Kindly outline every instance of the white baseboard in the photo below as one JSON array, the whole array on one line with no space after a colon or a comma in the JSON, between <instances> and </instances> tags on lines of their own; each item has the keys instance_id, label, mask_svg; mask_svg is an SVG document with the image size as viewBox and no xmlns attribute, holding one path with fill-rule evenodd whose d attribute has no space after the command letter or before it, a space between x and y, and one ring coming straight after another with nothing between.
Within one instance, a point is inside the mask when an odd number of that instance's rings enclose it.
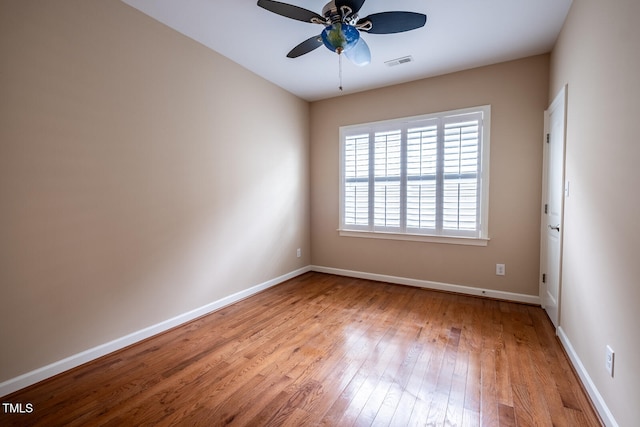
<instances>
[{"instance_id":1,"label":"white baseboard","mask_svg":"<svg viewBox=\"0 0 640 427\"><path fill-rule=\"evenodd\" d=\"M26 387L106 355L190 321L253 295L311 270L310 266L307 266L226 297L159 323L101 345L95 347L19 376L0 383L0 397L5 396Z\"/></svg>"},{"instance_id":2,"label":"white baseboard","mask_svg":"<svg viewBox=\"0 0 640 427\"><path fill-rule=\"evenodd\" d=\"M594 404L600 416L607 427L618 427L618 424L606 404L574 349L568 337L561 326L557 330L558 336L582 382Z\"/></svg>"},{"instance_id":3,"label":"white baseboard","mask_svg":"<svg viewBox=\"0 0 640 427\"><path fill-rule=\"evenodd\" d=\"M318 266L311 266L312 271L338 275L392 283L436 290L446 291L475 296L481 296L536 305L541 305L540 297L536 296L492 290L452 284L392 276L340 269Z\"/></svg>"}]
</instances>

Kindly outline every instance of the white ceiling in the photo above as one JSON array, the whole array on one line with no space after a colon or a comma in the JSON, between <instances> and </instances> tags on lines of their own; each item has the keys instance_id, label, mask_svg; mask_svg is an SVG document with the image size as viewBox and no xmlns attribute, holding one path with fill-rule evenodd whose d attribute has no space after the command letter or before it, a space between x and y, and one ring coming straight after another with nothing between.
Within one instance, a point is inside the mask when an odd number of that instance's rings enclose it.
<instances>
[{"instance_id":1,"label":"white ceiling","mask_svg":"<svg viewBox=\"0 0 640 427\"><path fill-rule=\"evenodd\" d=\"M372 63L364 67L357 67L343 57L343 79L344 93L339 91L338 56L323 46L299 58L289 59L285 55L300 42L321 32L323 26L292 20L257 7L257 0L122 0L128 4L183 34L197 41L299 97L311 101L472 68L548 52L552 49L573 0L367 0L359 13L360 17L375 13L393 10L418 12L428 15L426 26L410 32L383 35L362 34L372 52ZM328 0L281 0L320 13ZM383 62L412 55L414 62L390 67Z\"/></svg>"}]
</instances>

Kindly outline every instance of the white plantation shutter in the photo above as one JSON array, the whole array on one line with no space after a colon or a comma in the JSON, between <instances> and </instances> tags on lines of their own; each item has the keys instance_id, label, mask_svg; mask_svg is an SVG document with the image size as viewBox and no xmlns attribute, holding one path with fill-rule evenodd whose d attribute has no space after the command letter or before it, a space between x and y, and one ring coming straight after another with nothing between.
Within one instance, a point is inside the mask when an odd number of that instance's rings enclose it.
<instances>
[{"instance_id":1,"label":"white plantation shutter","mask_svg":"<svg viewBox=\"0 0 640 427\"><path fill-rule=\"evenodd\" d=\"M342 147L341 230L360 230L386 233L486 239L488 188L488 126L490 106L411 118L341 128Z\"/></svg>"},{"instance_id":2,"label":"white plantation shutter","mask_svg":"<svg viewBox=\"0 0 640 427\"><path fill-rule=\"evenodd\" d=\"M408 129L407 140L407 229L422 230L429 230L435 234L437 220L437 182L438 146L437 141L438 131L437 120L433 120L421 127Z\"/></svg>"},{"instance_id":3,"label":"white plantation shutter","mask_svg":"<svg viewBox=\"0 0 640 427\"><path fill-rule=\"evenodd\" d=\"M345 178L344 191L344 224L351 226L368 226L369 220L369 136L366 134L362 135L348 136L345 142L344 157L344 174Z\"/></svg>"},{"instance_id":4,"label":"white plantation shutter","mask_svg":"<svg viewBox=\"0 0 640 427\"><path fill-rule=\"evenodd\" d=\"M374 148L375 157L374 164L374 226L386 228L399 228L401 216L401 133L398 129L390 132L381 132L375 133Z\"/></svg>"},{"instance_id":5,"label":"white plantation shutter","mask_svg":"<svg viewBox=\"0 0 640 427\"><path fill-rule=\"evenodd\" d=\"M482 119L481 114L476 113L444 119L444 136L443 147L444 151L442 227L446 230L465 231L475 232L479 228L480 162L480 138L479 131Z\"/></svg>"}]
</instances>

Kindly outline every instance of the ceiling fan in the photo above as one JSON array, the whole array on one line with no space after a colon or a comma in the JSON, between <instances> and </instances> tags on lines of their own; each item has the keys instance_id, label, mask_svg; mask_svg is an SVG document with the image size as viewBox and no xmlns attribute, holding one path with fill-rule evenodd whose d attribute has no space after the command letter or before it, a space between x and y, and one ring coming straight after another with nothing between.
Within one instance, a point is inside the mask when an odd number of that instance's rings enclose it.
<instances>
[{"instance_id":1,"label":"ceiling fan","mask_svg":"<svg viewBox=\"0 0 640 427\"><path fill-rule=\"evenodd\" d=\"M363 18L359 18L358 13L366 0L333 0L326 4L321 15L306 9L293 5L270 0L258 0L257 5L269 11L285 17L305 22L323 25L324 29L319 35L311 37L295 47L286 55L290 58L296 58L312 51L324 44L330 50L340 54L342 53L356 65L363 66L370 63L371 55L368 45L360 36L360 31L372 34L390 34L414 30L425 25L428 16L420 13L397 11L382 12L369 15Z\"/></svg>"}]
</instances>

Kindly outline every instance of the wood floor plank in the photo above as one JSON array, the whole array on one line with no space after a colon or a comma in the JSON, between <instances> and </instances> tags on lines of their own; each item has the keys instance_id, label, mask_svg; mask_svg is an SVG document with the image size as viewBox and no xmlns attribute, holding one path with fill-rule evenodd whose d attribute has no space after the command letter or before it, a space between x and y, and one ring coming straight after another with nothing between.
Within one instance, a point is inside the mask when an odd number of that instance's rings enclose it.
<instances>
[{"instance_id":1,"label":"wood floor plank","mask_svg":"<svg viewBox=\"0 0 640 427\"><path fill-rule=\"evenodd\" d=\"M420 351L415 364L406 383L398 406L391 421L390 425L399 426L412 424L412 416L414 424L420 424L421 420L426 420L428 413L428 407L421 405L421 401L419 396L427 369L431 362L434 347L433 344L436 340L439 333L439 326L438 319L442 318L434 314L441 312L443 303L442 295L434 295L434 297L421 302L424 308L423 313L432 313L428 316L423 316L423 326L417 339L420 346ZM425 415L419 415L422 409L426 410Z\"/></svg>"},{"instance_id":2,"label":"wood floor plank","mask_svg":"<svg viewBox=\"0 0 640 427\"><path fill-rule=\"evenodd\" d=\"M411 295L408 304L398 317L400 321L398 335L402 337L400 343L392 348L395 355L385 370L373 394L375 399L367 403L360 416L368 410L370 414L365 419L364 425L388 425L396 411L404 389L408 382L414 366L423 347L420 343L420 338L423 328L415 314L418 306L414 303L418 300ZM405 316L405 312L410 314Z\"/></svg>"},{"instance_id":3,"label":"wood floor plank","mask_svg":"<svg viewBox=\"0 0 640 427\"><path fill-rule=\"evenodd\" d=\"M469 357L467 353L462 352L458 352L455 365L451 388L448 398L445 421L445 425L458 426L462 425L464 414L464 405L466 389L466 384L468 369L468 363Z\"/></svg>"},{"instance_id":4,"label":"wood floor plank","mask_svg":"<svg viewBox=\"0 0 640 427\"><path fill-rule=\"evenodd\" d=\"M457 360L461 330L457 327L450 327L448 339L444 351L442 363L436 384L435 391L432 395L429 413L427 419L427 426L439 426L445 423L449 401L451 394L455 368Z\"/></svg>"},{"instance_id":5,"label":"wood floor plank","mask_svg":"<svg viewBox=\"0 0 640 427\"><path fill-rule=\"evenodd\" d=\"M480 413L475 411L470 410L465 408L464 411L463 416L463 420L461 425L464 427L478 427L481 425L480 422Z\"/></svg>"},{"instance_id":6,"label":"wood floor plank","mask_svg":"<svg viewBox=\"0 0 640 427\"><path fill-rule=\"evenodd\" d=\"M483 349L480 356L481 362L481 424L484 426L499 426L498 405L495 374L495 350Z\"/></svg>"},{"instance_id":7,"label":"wood floor plank","mask_svg":"<svg viewBox=\"0 0 640 427\"><path fill-rule=\"evenodd\" d=\"M30 402L35 410L31 415L0 414L0 426L111 426L134 425L175 426L307 426L499 426L597 426L601 425L542 308L319 273L308 273L201 318L3 398L3 402Z\"/></svg>"},{"instance_id":8,"label":"wood floor plank","mask_svg":"<svg viewBox=\"0 0 640 427\"><path fill-rule=\"evenodd\" d=\"M498 403L499 427L516 427L515 414L513 407L505 405L506 404Z\"/></svg>"},{"instance_id":9,"label":"wood floor plank","mask_svg":"<svg viewBox=\"0 0 640 427\"><path fill-rule=\"evenodd\" d=\"M349 405L345 410L342 423L350 423L353 419L355 425L369 425L375 417L381 401L377 388L382 379L384 372L394 355L394 348L389 344L398 331L394 328L390 328L387 332L380 340L375 348L371 357L365 361L361 368L363 372L368 374L359 388L355 393ZM366 405L371 401L371 406Z\"/></svg>"}]
</instances>

